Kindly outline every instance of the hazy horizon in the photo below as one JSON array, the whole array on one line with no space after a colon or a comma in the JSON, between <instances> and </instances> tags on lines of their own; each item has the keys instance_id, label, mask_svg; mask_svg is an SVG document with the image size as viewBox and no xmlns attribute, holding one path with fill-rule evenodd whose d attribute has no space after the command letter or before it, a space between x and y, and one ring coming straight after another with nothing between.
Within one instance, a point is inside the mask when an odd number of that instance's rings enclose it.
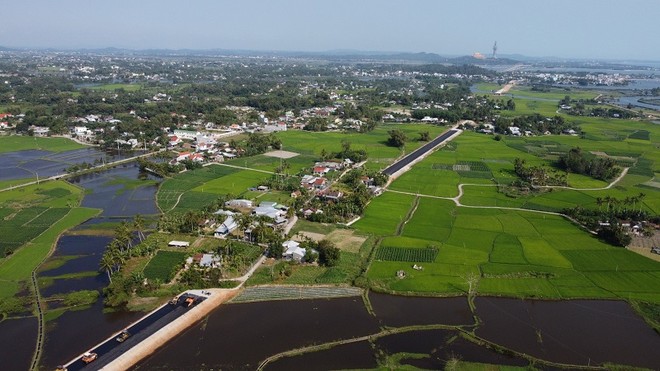
<instances>
[{"instance_id":1,"label":"hazy horizon","mask_svg":"<svg viewBox=\"0 0 660 371\"><path fill-rule=\"evenodd\" d=\"M319 3L301 0L275 0L264 2L253 0L238 2L199 0L186 3L169 0L118 1L99 3L82 0L66 0L55 2L44 0L27 0L4 5L5 14L12 15L0 22L0 46L20 48L87 49L114 48L139 50L148 49L185 49L200 50L219 49L265 51L324 52L343 50L383 52L426 52L447 56L470 55L477 52L490 56L494 42L498 41L498 55L517 54L532 57L660 61L660 41L654 28L656 15L660 13L660 2L653 0L616 1L610 0L554 1L550 4L521 0L506 0L495 2L484 0L452 1L433 1L413 0L404 4L390 0L333 1Z\"/></svg>"}]
</instances>

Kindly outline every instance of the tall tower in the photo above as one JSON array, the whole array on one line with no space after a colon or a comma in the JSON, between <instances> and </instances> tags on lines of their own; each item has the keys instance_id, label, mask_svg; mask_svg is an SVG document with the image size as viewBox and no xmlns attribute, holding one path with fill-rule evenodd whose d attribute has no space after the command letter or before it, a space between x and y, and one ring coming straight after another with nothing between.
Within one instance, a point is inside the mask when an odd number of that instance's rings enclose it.
<instances>
[{"instance_id":1,"label":"tall tower","mask_svg":"<svg viewBox=\"0 0 660 371\"><path fill-rule=\"evenodd\" d=\"M493 59L497 59L497 41L495 41L492 49L493 49L492 57Z\"/></svg>"}]
</instances>

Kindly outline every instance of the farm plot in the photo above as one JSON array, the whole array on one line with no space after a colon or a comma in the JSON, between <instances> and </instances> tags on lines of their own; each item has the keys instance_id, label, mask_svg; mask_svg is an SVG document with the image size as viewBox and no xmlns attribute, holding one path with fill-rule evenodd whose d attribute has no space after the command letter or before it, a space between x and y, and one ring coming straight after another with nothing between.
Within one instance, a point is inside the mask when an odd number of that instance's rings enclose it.
<instances>
[{"instance_id":1,"label":"farm plot","mask_svg":"<svg viewBox=\"0 0 660 371\"><path fill-rule=\"evenodd\" d=\"M264 173L246 170L242 170L215 179L209 180L193 189L191 191L212 193L218 195L231 194L240 195L249 190L249 188L257 186L266 179L270 177L269 175Z\"/></svg>"},{"instance_id":2,"label":"farm plot","mask_svg":"<svg viewBox=\"0 0 660 371\"><path fill-rule=\"evenodd\" d=\"M388 247L379 247L376 253L376 259L384 261L414 262L434 262L438 254L438 248L421 248L423 249L415 248L393 247L386 246Z\"/></svg>"},{"instance_id":3,"label":"farm plot","mask_svg":"<svg viewBox=\"0 0 660 371\"><path fill-rule=\"evenodd\" d=\"M187 254L186 252L166 251L161 250L152 258L146 266L143 272L146 279L155 280L157 279L164 283L170 282L180 268Z\"/></svg>"},{"instance_id":4,"label":"farm plot","mask_svg":"<svg viewBox=\"0 0 660 371\"><path fill-rule=\"evenodd\" d=\"M8 252L12 252L29 241L36 237L66 215L70 209L57 208L31 207L26 209L16 210L10 208L2 209L5 216L0 227L0 234L3 238L0 241L0 256L4 256Z\"/></svg>"},{"instance_id":5,"label":"farm plot","mask_svg":"<svg viewBox=\"0 0 660 371\"><path fill-rule=\"evenodd\" d=\"M228 194L241 195L247 192L249 188L257 185L269 176L268 174L247 170L243 170L222 166L209 166L201 169L185 172L163 182L160 187L157 196L157 200L160 208L165 211L171 210L175 205L177 209L198 209L215 200L218 196Z\"/></svg>"},{"instance_id":6,"label":"farm plot","mask_svg":"<svg viewBox=\"0 0 660 371\"><path fill-rule=\"evenodd\" d=\"M365 211L364 216L357 222L352 227L363 233L381 236L394 235L398 226L404 219L408 213L413 203L414 197L409 195L390 193L384 193L384 194L372 200Z\"/></svg>"},{"instance_id":7,"label":"farm plot","mask_svg":"<svg viewBox=\"0 0 660 371\"><path fill-rule=\"evenodd\" d=\"M479 161L459 161L452 165L437 163L432 164L432 169L437 170L451 170L457 172L461 177L470 178L491 179L493 176L490 169L486 163Z\"/></svg>"},{"instance_id":8,"label":"farm plot","mask_svg":"<svg viewBox=\"0 0 660 371\"><path fill-rule=\"evenodd\" d=\"M409 237L444 242L449 236L453 222L455 206L453 202L445 200L425 198L421 198L419 204L412 217L405 225L402 235Z\"/></svg>"}]
</instances>

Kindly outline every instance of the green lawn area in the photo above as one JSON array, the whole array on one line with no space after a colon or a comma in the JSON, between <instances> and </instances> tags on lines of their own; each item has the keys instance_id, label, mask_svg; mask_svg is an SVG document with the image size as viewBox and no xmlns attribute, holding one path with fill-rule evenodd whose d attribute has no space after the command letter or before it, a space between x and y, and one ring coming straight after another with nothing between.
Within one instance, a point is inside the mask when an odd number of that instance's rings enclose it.
<instances>
[{"instance_id":1,"label":"green lawn area","mask_svg":"<svg viewBox=\"0 0 660 371\"><path fill-rule=\"evenodd\" d=\"M65 138L32 137L29 136L0 136L0 153L12 152L24 150L30 150L35 149L56 152L60 152L84 148L85 146L79 144L69 139Z\"/></svg>"},{"instance_id":2,"label":"green lawn area","mask_svg":"<svg viewBox=\"0 0 660 371\"><path fill-rule=\"evenodd\" d=\"M384 236L395 234L397 227L405 218L410 209L415 196L391 193L386 193L372 200L361 219L352 225L359 231L369 234Z\"/></svg>"},{"instance_id":3,"label":"green lawn area","mask_svg":"<svg viewBox=\"0 0 660 371\"><path fill-rule=\"evenodd\" d=\"M13 186L30 182L36 180L36 178L26 178L24 179L20 179L8 180L0 181L0 190L8 188L12 186Z\"/></svg>"}]
</instances>

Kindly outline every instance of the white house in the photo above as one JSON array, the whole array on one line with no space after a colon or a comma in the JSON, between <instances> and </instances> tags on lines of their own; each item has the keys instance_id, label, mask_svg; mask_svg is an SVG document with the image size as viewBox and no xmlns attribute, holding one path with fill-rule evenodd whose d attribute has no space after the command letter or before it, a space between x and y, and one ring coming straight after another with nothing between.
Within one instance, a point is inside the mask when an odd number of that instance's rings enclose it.
<instances>
[{"instance_id":1,"label":"white house","mask_svg":"<svg viewBox=\"0 0 660 371\"><path fill-rule=\"evenodd\" d=\"M220 258L218 255L212 254L203 254L200 260L199 261L199 265L202 267L214 267L218 266L220 262Z\"/></svg>"},{"instance_id":2,"label":"white house","mask_svg":"<svg viewBox=\"0 0 660 371\"><path fill-rule=\"evenodd\" d=\"M250 208L254 207L252 201L244 199L233 199L235 200L230 200L226 202L225 201L225 206L231 207L242 208Z\"/></svg>"},{"instance_id":3,"label":"white house","mask_svg":"<svg viewBox=\"0 0 660 371\"><path fill-rule=\"evenodd\" d=\"M290 240L286 241L282 244L284 251L282 254L283 259L290 260L298 261L298 262L302 261L306 253L306 248L301 248L299 243L295 241Z\"/></svg>"},{"instance_id":4,"label":"white house","mask_svg":"<svg viewBox=\"0 0 660 371\"><path fill-rule=\"evenodd\" d=\"M214 232L214 237L219 237L217 238L223 237L230 233L238 227L237 223L235 222L234 217L231 215L227 217L227 218Z\"/></svg>"},{"instance_id":5,"label":"white house","mask_svg":"<svg viewBox=\"0 0 660 371\"><path fill-rule=\"evenodd\" d=\"M176 129L174 131L174 135L182 139L193 140L195 140L200 133L195 131Z\"/></svg>"}]
</instances>

